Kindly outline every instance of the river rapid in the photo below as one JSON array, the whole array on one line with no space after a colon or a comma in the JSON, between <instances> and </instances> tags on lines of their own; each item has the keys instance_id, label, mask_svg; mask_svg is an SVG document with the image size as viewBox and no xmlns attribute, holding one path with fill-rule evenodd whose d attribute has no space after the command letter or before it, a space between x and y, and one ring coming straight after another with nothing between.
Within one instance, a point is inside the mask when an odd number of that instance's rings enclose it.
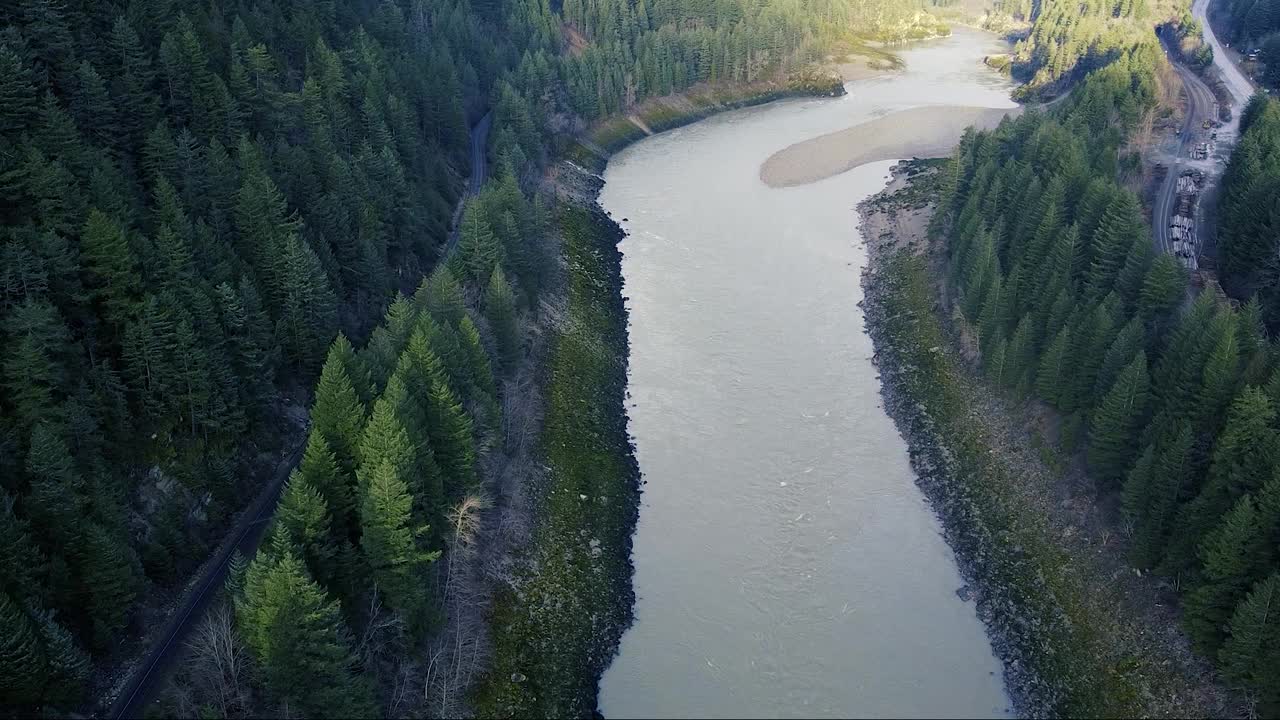
<instances>
[{"instance_id":1,"label":"river rapid","mask_svg":"<svg viewBox=\"0 0 1280 720\"><path fill-rule=\"evenodd\" d=\"M896 75L850 83L842 99L788 101L732 112L640 141L611 158L599 202L631 233L621 245L630 323L629 424L645 483L634 545L636 619L601 682L600 709L606 717L1004 716L1009 709L999 667L973 606L956 593L963 583L936 518L915 485L904 442L882 407L871 342L864 332L859 275L866 261L854 206L884 187L892 161L873 163L809 185L771 189L758 176L763 161L783 147L895 112L921 106L1011 107L1008 82L980 63L983 56L1006 48L991 35L960 29L950 38L920 43L901 53L908 69Z\"/></svg>"}]
</instances>

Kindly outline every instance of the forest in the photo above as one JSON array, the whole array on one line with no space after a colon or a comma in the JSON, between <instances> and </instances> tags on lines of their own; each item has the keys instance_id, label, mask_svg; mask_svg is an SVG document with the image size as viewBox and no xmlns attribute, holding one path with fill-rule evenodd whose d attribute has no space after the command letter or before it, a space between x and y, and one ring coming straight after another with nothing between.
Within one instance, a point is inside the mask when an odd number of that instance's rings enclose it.
<instances>
[{"instance_id":1,"label":"forest","mask_svg":"<svg viewBox=\"0 0 1280 720\"><path fill-rule=\"evenodd\" d=\"M1227 37L1223 39L1235 43L1247 43L1255 46L1264 39L1280 30L1280 3L1273 0L1228 0L1220 4L1220 9L1215 6L1215 15L1219 12L1224 16Z\"/></svg>"},{"instance_id":2,"label":"forest","mask_svg":"<svg viewBox=\"0 0 1280 720\"><path fill-rule=\"evenodd\" d=\"M1032 21L1030 31L1015 45L1012 68L1014 77L1025 83L1015 92L1026 99L1041 94L1058 94L1091 71L1107 66L1136 44L1149 39L1152 27L1159 19L1170 15L1176 3L1144 0L1088 0L1079 3L1047 0L1035 4L1034 13L1026 2L1020 5L1003 0L997 5L1016 17L1025 17Z\"/></svg>"},{"instance_id":3,"label":"forest","mask_svg":"<svg viewBox=\"0 0 1280 720\"><path fill-rule=\"evenodd\" d=\"M1231 685L1246 688L1266 713L1280 709L1280 627L1273 609L1280 583L1280 426L1280 371L1266 330L1264 301L1254 298L1237 307L1206 291L1187 301L1188 277L1170 255L1156 255L1137 195L1122 186L1118 155L1127 133L1155 101L1153 78L1161 51L1151 42L1137 46L1086 79L1059 110L1028 114L993 131L966 135L948 171L946 195L936 220L938 231L949 233L949 281L958 293L960 309L977 334L985 374L1017 395L1034 397L1061 412L1063 444L1082 451L1101 497L1118 497L1131 538L1131 559L1136 569L1162 574L1182 597L1184 627L1197 651L1214 662Z\"/></svg>"},{"instance_id":4,"label":"forest","mask_svg":"<svg viewBox=\"0 0 1280 720\"><path fill-rule=\"evenodd\" d=\"M735 84L790 74L858 37L901 39L942 30L917 0L565 0L30 0L0 4L0 460L0 682L4 715L92 710L106 684L284 458L297 454L265 543L255 556L237 558L207 627L230 649L211 673L190 667L190 709L212 715L396 716L408 710L404 674L445 666L427 650L464 604L454 562L507 447L503 416L530 361L535 309L566 282L557 249L557 209L538 184L559 134L698 83ZM1223 281L1239 308L1204 293L1183 313L1188 278L1174 260L1154 254L1137 196L1122 186L1127 134L1153 105L1160 50L1133 30L1158 11L1142 1L1002 3L1033 26L1015 53L1015 72L1035 93L1083 80L1063 106L966 137L950 169L939 227L951 234L950 275L993 380L1061 410L1067 443L1083 449L1102 491L1118 495L1133 529L1135 565L1168 576L1182 593L1189 636L1229 679L1280 705L1280 628L1271 609L1280 590L1280 369L1267 330L1278 327L1274 244L1280 111L1269 99L1252 102L1223 186ZM601 308L594 279L570 288L582 326L552 356L562 375L613 386L615 370L602 355L585 366L567 353L618 335L616 308ZM552 395L550 460L577 481L591 474L594 443L573 396ZM468 200L469 126L492 112L488 184ZM599 262L592 221L570 214L570 261ZM1232 2L1232 17L1254 29L1276 14L1267 3ZM432 681L455 692L471 680L437 674ZM508 616L535 622L507 597Z\"/></svg>"},{"instance_id":5,"label":"forest","mask_svg":"<svg viewBox=\"0 0 1280 720\"><path fill-rule=\"evenodd\" d=\"M0 4L0 423L0 680L6 712L91 708L108 675L135 652L139 636L159 619L283 457L299 454L263 551L236 564L223 618L256 670L251 693L205 700L201 710L232 716L292 708L319 714L395 713L387 654L438 632L448 612L448 555L463 508L483 485L484 459L503 452L500 428L505 376L523 360L524 317L556 278L546 241L551 207L535 189L553 134L698 82L731 84L788 73L856 34L885 38L938 31L923 4L901 0L570 1L559 7L531 0L34 0ZM458 214L470 162L468 127L491 111L490 184Z\"/></svg>"},{"instance_id":6,"label":"forest","mask_svg":"<svg viewBox=\"0 0 1280 720\"><path fill-rule=\"evenodd\" d=\"M206 556L232 517L262 481L258 458L301 441L287 417L307 396L339 331L364 338L394 295L438 263L468 162L467 112L484 106L512 49L495 44L484 17L463 4L351 2L225 4L135 0L127 3L38 0L0 8L0 176L6 200L0 210L0 322L4 548L0 609L9 642L0 671L7 705L73 707L82 701L91 659L109 662L122 637L138 631L142 607L169 595ZM474 354L475 330L455 319L451 326ZM352 447L334 439L332 450L347 470ZM305 488L287 496L300 504L312 495ZM334 509L343 532L354 518ZM325 449L313 447L312 465L324 459Z\"/></svg>"},{"instance_id":7,"label":"forest","mask_svg":"<svg viewBox=\"0 0 1280 720\"><path fill-rule=\"evenodd\" d=\"M945 32L945 26L927 15L925 3L884 0L853 2L846 0L791 0L756 3L727 1L709 2L705 7L673 0L627 2L615 0L566 0L563 6L564 21L593 40L579 51L574 45L561 77L571 108L586 119L612 114L645 98L679 92L698 82L750 83L778 70L786 72L824 58L830 48L858 34L893 40Z\"/></svg>"},{"instance_id":8,"label":"forest","mask_svg":"<svg viewBox=\"0 0 1280 720\"><path fill-rule=\"evenodd\" d=\"M1259 92L1241 114L1241 138L1232 154L1225 173L1217 210L1219 219L1218 242L1221 278L1225 289L1235 297L1246 300L1256 296L1261 307L1264 321L1272 332L1280 327L1280 251L1277 239L1280 234L1280 103Z\"/></svg>"}]
</instances>

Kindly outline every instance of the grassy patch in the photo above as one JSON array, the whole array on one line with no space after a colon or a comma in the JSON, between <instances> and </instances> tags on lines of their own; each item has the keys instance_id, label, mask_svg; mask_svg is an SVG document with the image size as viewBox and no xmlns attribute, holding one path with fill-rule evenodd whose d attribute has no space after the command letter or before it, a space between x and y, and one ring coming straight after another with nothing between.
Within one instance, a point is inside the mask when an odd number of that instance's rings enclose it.
<instances>
[{"instance_id":1,"label":"grassy patch","mask_svg":"<svg viewBox=\"0 0 1280 720\"><path fill-rule=\"evenodd\" d=\"M897 173L904 175L909 182L891 194L879 193L868 202L872 210L905 210L922 208L935 201L941 191L944 178L943 173L939 172L950 160L946 158L921 159L917 158L900 162Z\"/></svg>"},{"instance_id":2,"label":"grassy patch","mask_svg":"<svg viewBox=\"0 0 1280 720\"><path fill-rule=\"evenodd\" d=\"M869 67L888 70L899 70L905 68L905 63L899 55L879 47L871 45L862 39L851 38L837 44L833 55L838 57L843 55L846 62L851 60L853 56L861 56L867 59Z\"/></svg>"},{"instance_id":3,"label":"grassy patch","mask_svg":"<svg viewBox=\"0 0 1280 720\"><path fill-rule=\"evenodd\" d=\"M597 683L631 618L632 602L630 548L637 512L639 473L630 449L623 406L627 355L626 315L620 292L620 229L598 210L567 205L558 215L567 265L568 311L546 367L547 408L541 451L550 473L538 499L536 535L515 586L498 599L493 618L494 661L489 676L477 686L473 706L480 717L588 717L596 705Z\"/></svg>"},{"instance_id":4,"label":"grassy patch","mask_svg":"<svg viewBox=\"0 0 1280 720\"><path fill-rule=\"evenodd\" d=\"M1042 463L1056 473L1066 472L1066 460L1060 450L1047 440L1041 432L1035 431L1031 436L1031 443Z\"/></svg>"}]
</instances>

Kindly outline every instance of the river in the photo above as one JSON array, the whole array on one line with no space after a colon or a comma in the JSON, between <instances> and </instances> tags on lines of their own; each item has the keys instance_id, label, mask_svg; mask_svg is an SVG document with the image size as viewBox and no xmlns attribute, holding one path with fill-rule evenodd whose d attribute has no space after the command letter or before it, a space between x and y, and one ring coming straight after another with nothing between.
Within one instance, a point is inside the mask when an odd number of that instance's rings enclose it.
<instances>
[{"instance_id":1,"label":"river","mask_svg":"<svg viewBox=\"0 0 1280 720\"><path fill-rule=\"evenodd\" d=\"M981 64L981 56L1003 48L991 35L960 29L951 38L921 43L904 52L905 73L851 83L842 99L784 101L722 115L641 141L611 159L600 201L631 234L621 243L631 342L628 413L645 484L634 546L636 617L601 685L600 708L606 717L1004 716L1009 710L1000 670L973 605L956 595L963 583L937 520L915 485L904 442L882 408L871 342L864 333L859 275L866 258L856 228L855 204L883 188L892 162L877 162L812 184L772 190L758 178L762 161L791 144L906 108L943 104L1008 108L1010 85Z\"/></svg>"}]
</instances>

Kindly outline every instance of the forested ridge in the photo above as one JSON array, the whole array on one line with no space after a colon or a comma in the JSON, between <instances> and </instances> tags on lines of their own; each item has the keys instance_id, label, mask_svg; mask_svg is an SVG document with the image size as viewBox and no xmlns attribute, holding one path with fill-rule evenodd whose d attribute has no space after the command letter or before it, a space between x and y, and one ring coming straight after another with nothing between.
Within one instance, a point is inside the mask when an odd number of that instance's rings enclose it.
<instances>
[{"instance_id":1,"label":"forested ridge","mask_svg":"<svg viewBox=\"0 0 1280 720\"><path fill-rule=\"evenodd\" d=\"M204 710L233 715L300 707L319 714L391 712L385 656L371 654L371 638L386 629L389 649L419 642L440 628L448 592L437 563L451 540L451 514L478 490L484 457L501 451L502 377L523 359L523 319L549 280L548 205L531 190L553 133L700 82L728 84L787 74L858 32L887 36L934 31L925 6L899 0L796 2L570 2L559 8L530 0L243 0L34 0L0 4L0 455L0 624L0 676L5 712L75 708L87 701L92 668L121 660L122 643L157 618L152 605L174 596L273 467L271 459L305 439L304 459L289 481L265 550L232 573L236 612L223 616L253 672L248 695L203 697ZM462 214L458 252L440 264L469 164L468 125L488 109L495 117L488 153L496 180ZM309 404L310 433L292 426Z\"/></svg>"},{"instance_id":2,"label":"forested ridge","mask_svg":"<svg viewBox=\"0 0 1280 720\"><path fill-rule=\"evenodd\" d=\"M1025 83L1017 92L1025 96L1047 91L1055 94L1093 70L1102 68L1150 39L1152 26L1172 16L1181 6L1178 2L1139 0L1087 0L1080 2L1045 0L1035 3L1001 0L995 5L1012 15L1031 21L1030 31L1014 48L1012 69L1014 76Z\"/></svg>"},{"instance_id":3,"label":"forested ridge","mask_svg":"<svg viewBox=\"0 0 1280 720\"><path fill-rule=\"evenodd\" d=\"M627 2L588 0L567 0L563 5L564 21L593 39L589 46L573 53L565 67L564 82L572 108L587 118L607 115L644 98L681 91L698 82L752 82L781 67L784 72L823 58L833 45L852 37L854 31L890 39L924 36L946 28L924 12L933 4L916 2L825 0L749 3L723 1L700 4L669 0Z\"/></svg>"},{"instance_id":4,"label":"forested ridge","mask_svg":"<svg viewBox=\"0 0 1280 720\"><path fill-rule=\"evenodd\" d=\"M558 211L536 185L556 135L699 83L738 84L791 75L857 35L896 39L938 30L931 3L900 0L474 0L30 0L0 4L0 631L0 714L60 713L95 702L93 668L109 669L156 614L148 606L177 593L284 451L304 447L257 557L237 559L169 707L218 716L293 714L339 717L457 712L474 671L435 642L469 597L451 564L486 503L486 484L510 453L504 421L548 289L566 294L574 323L551 353L551 382L598 383L602 393L549 398L550 477L587 488L603 467L630 481L612 455L626 431L595 418L617 397L619 310L601 299L614 270L593 242L600 219ZM1160 53L1146 28L1166 10L1140 1L1001 3L1003 10L1033 23L1013 68L1032 90L1058 89L1092 71L1061 108L966 136L950 169L938 225L950 235L950 276L993 380L1061 411L1066 443L1083 449L1102 490L1121 495L1137 567L1165 574L1183 593L1187 630L1200 651L1272 709L1280 703L1280 575L1280 373L1266 328L1275 328L1275 103L1255 101L1224 184L1223 283L1246 302L1236 309L1204 293L1187 309L1185 273L1171 257L1155 255L1137 196L1123 187L1127 135L1154 106ZM493 666L504 673L478 701L490 710L579 711L595 680L567 663L598 664L598 628L556 615L564 656L543 653L548 611L531 612L509 591L495 620L510 625ZM610 599L578 592L579 559L552 540L537 550L565 564L537 590L550 606L589 603L592 618L618 614ZM470 163L467 124L491 110L490 181L452 225ZM551 506L566 538L588 523L623 547L625 519L585 513L577 503ZM568 235L567 259L555 257L558 234Z\"/></svg>"},{"instance_id":5,"label":"forested ridge","mask_svg":"<svg viewBox=\"0 0 1280 720\"><path fill-rule=\"evenodd\" d=\"M1089 76L1059 111L1029 114L990 133L969 133L951 165L937 223L949 233L949 280L958 291L961 311L977 334L984 370L993 381L1021 396L1034 396L1061 412L1063 445L1082 451L1100 494L1120 497L1135 567L1164 575L1181 594L1184 626L1196 650L1216 664L1230 685L1245 688L1267 714L1280 710L1280 619L1273 610L1280 581L1280 430L1275 411L1280 398L1280 369L1264 321L1264 304L1255 298L1237 308L1204 291L1187 305L1187 274L1172 256L1156 255L1138 198L1122 186L1117 155L1128 131L1155 104L1154 69L1163 59L1154 43L1146 43Z\"/></svg>"},{"instance_id":6,"label":"forested ridge","mask_svg":"<svg viewBox=\"0 0 1280 720\"><path fill-rule=\"evenodd\" d=\"M463 4L85 2L38 1L6 4L0 12L0 163L2 239L3 383L4 556L2 608L12 647L1 672L7 706L69 706L80 701L90 653L109 652L130 627L131 612L158 587L177 584L201 560L253 485L248 461L286 440L280 408L314 380L338 330L362 337L393 292L433 264L445 238L468 158L465 106L485 103L500 67L507 62L482 17Z\"/></svg>"}]
</instances>

